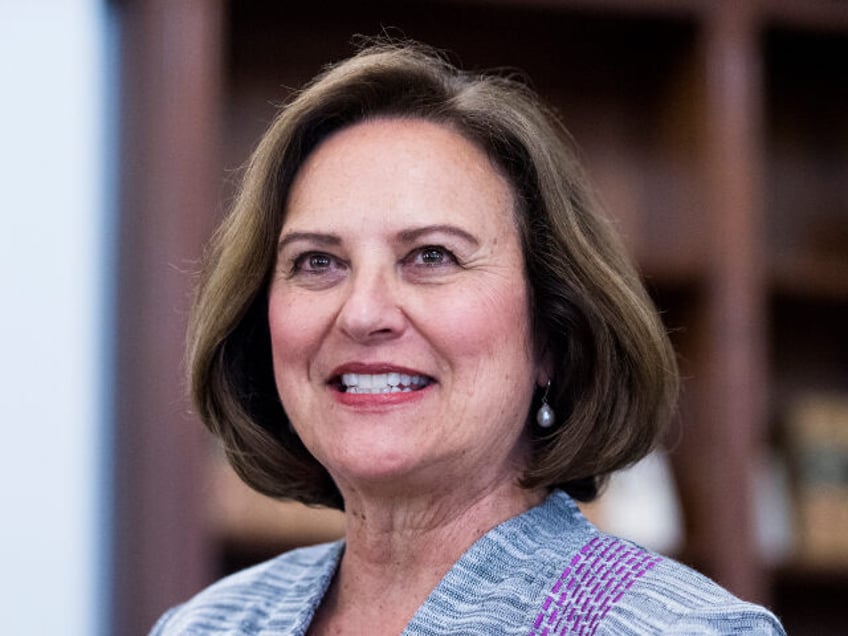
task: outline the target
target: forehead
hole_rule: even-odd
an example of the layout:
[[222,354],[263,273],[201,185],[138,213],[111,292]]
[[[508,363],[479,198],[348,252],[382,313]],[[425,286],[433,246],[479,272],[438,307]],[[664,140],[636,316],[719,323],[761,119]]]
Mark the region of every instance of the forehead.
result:
[[415,118],[380,118],[359,123],[336,132],[321,143],[307,158],[297,173],[289,193],[286,214],[286,225],[302,214],[341,208],[353,213],[358,205],[371,207],[371,213],[384,213],[478,215],[487,210],[496,217],[505,210],[512,221],[515,200],[512,187],[482,149],[447,125]]

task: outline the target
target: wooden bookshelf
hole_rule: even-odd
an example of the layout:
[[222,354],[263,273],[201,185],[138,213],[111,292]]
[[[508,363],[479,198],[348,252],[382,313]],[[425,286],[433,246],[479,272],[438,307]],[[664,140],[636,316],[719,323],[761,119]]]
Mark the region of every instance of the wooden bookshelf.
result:
[[[559,111],[578,144],[602,199],[620,227],[672,332],[687,382],[678,426],[669,441],[685,518],[686,546],[680,555],[744,597],[773,603],[792,620],[790,633],[814,633],[793,601],[799,571],[825,589],[820,598],[835,598],[848,589],[848,568],[818,577],[797,563],[766,567],[756,545],[754,465],[777,443],[791,396],[810,390],[848,391],[848,116],[848,5],[824,0],[475,0],[429,0],[308,3],[126,0],[114,4],[122,27],[122,208],[117,409],[116,634],[142,633],[163,607],[187,597],[222,571],[305,541],[321,540],[340,531],[338,516],[313,518],[287,504],[266,504],[237,487],[188,413],[179,378],[182,337],[192,264],[232,195],[238,172],[280,103],[327,62],[348,56],[353,33],[378,34],[385,28],[448,50],[464,68],[510,68],[522,73]],[[822,602],[823,624],[847,626],[838,604]]]

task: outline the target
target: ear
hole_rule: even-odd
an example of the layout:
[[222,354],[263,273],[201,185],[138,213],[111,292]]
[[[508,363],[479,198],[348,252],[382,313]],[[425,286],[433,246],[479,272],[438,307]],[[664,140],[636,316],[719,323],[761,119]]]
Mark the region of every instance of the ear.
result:
[[553,378],[554,372],[554,368],[553,357],[549,350],[545,349],[538,357],[535,369],[535,381],[538,386],[543,387]]

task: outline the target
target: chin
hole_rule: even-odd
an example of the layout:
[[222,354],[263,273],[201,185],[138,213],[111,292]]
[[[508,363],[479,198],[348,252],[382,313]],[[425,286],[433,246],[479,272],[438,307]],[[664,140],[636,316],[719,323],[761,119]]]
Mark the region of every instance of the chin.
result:
[[396,450],[391,452],[375,453],[373,449],[368,452],[346,457],[344,461],[335,462],[337,469],[330,471],[338,482],[350,484],[353,489],[366,488],[380,490],[398,490],[407,491],[411,488],[421,488],[428,482],[426,466],[419,453],[403,452]]

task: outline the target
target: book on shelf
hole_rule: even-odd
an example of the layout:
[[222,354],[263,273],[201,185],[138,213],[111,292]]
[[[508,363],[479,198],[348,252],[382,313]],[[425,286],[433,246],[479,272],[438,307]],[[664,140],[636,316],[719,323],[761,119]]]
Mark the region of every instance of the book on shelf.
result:
[[788,410],[787,427],[790,460],[793,468],[794,480],[796,535],[795,554],[799,563],[822,567],[848,567],[848,393],[815,393],[811,392],[796,396]]

